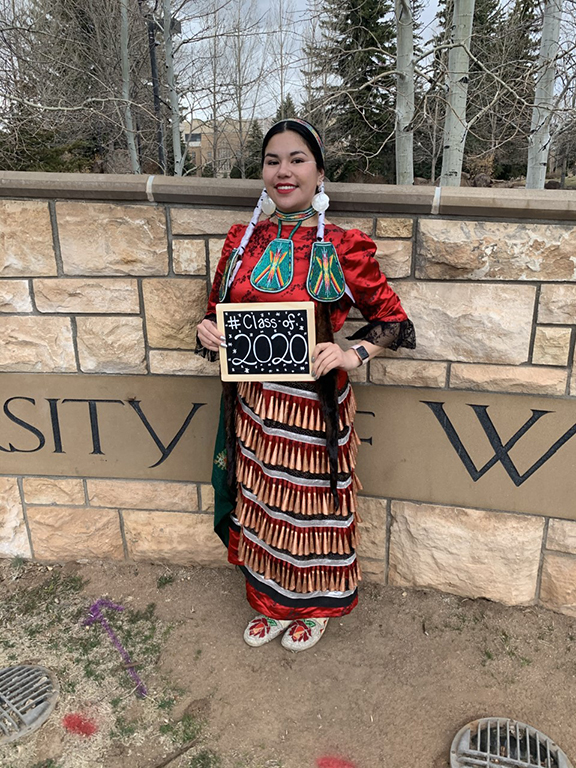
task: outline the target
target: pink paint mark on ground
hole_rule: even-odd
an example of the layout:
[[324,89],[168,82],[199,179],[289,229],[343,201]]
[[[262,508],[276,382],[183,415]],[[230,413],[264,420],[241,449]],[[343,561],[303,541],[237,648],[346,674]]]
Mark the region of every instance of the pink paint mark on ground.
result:
[[355,764],[349,761],[339,757],[329,756],[325,757],[318,758],[316,762],[317,768],[357,768]]
[[63,717],[62,724],[67,731],[79,735],[90,737],[94,735],[98,731],[98,727],[94,721],[80,713],[70,713]]

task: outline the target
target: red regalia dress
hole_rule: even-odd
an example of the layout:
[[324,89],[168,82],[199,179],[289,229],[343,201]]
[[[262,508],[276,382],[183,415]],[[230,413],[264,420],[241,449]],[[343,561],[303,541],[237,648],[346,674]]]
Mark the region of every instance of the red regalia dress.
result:
[[[357,524],[356,492],[360,486],[354,471],[359,440],[354,429],[355,399],[345,370],[336,373],[337,443],[337,483],[332,489],[323,404],[317,382],[245,382],[237,384],[234,407],[236,506],[230,517],[228,561],[241,567],[246,577],[248,602],[259,612],[276,619],[297,619],[346,615],[356,605],[360,569],[356,558]],[[327,224],[324,238],[335,245],[349,291],[328,311],[333,332],[339,331],[354,303],[369,324],[354,336],[370,342],[387,346],[414,346],[413,327],[375,259],[375,245],[364,233]],[[277,236],[277,224],[266,220],[255,227],[226,300],[232,302],[311,301],[306,288],[310,252],[317,235],[316,227],[299,227],[294,236],[294,276],[289,286],[278,294],[263,293],[251,285],[249,277],[268,244]],[[230,253],[240,243],[246,227],[235,224],[228,233],[212,287],[206,316],[214,319],[220,282]],[[294,228],[294,223],[283,224],[281,237],[288,237]],[[338,493],[338,509],[334,502],[334,493]]]

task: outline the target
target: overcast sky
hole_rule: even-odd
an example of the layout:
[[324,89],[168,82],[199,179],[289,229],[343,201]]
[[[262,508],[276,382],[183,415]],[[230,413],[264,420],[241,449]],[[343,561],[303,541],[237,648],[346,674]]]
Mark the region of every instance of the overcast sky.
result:
[[[435,18],[438,7],[437,1],[431,3],[426,3],[421,15],[420,22],[420,33],[421,37],[424,42],[428,40],[434,32]],[[287,85],[288,89],[297,103],[299,100],[298,92],[301,86],[300,74],[298,70],[293,70],[288,78]],[[307,0],[288,0],[287,4],[292,4],[296,12],[300,12],[305,13],[307,8]],[[259,6],[264,14],[270,7],[269,0],[258,0]],[[392,2],[392,9],[394,5]]]
[[[435,17],[438,6],[437,2],[425,3],[420,19],[420,35],[423,42],[427,41],[434,32]],[[277,91],[274,78],[271,86],[258,109],[259,117],[268,117],[274,113],[278,105]],[[298,105],[300,101],[302,82],[299,67],[295,66],[290,70],[286,84],[287,90]],[[285,0],[286,5],[292,5],[297,15],[302,12],[303,16],[307,9],[307,0]],[[270,0],[257,0],[258,9],[264,18],[271,7]],[[196,105],[194,109],[194,116],[203,119],[210,119],[210,112],[203,110],[202,105]],[[274,68],[273,61],[270,68]]]
[[[427,2],[422,12],[420,22],[424,29],[429,29],[433,25],[438,6],[438,2]],[[299,10],[305,10],[307,5],[306,0],[293,0],[294,7]],[[260,5],[264,9],[268,8],[269,4],[268,0],[259,0]],[[423,34],[425,40],[429,35]]]

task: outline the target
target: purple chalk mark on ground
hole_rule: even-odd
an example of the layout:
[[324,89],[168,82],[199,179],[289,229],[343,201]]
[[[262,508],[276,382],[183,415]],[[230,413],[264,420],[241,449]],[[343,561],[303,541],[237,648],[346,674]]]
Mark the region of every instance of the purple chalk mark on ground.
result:
[[133,667],[131,659],[129,655],[101,612],[104,607],[118,611],[125,611],[124,607],[113,603],[106,599],[99,599],[89,608],[89,617],[82,622],[86,626],[90,626],[96,622],[100,623],[108,635],[111,641],[122,657],[127,667],[127,671],[133,679],[137,686],[136,694],[142,697],[147,697],[147,692],[146,687]]

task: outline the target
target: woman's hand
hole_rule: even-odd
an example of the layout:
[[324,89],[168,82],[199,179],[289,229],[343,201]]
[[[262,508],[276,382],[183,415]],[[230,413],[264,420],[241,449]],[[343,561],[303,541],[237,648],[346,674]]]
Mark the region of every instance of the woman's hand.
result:
[[317,379],[335,368],[349,371],[360,366],[360,360],[355,351],[351,349],[347,351],[342,350],[338,344],[329,342],[324,342],[316,345],[313,351],[312,359],[313,365],[313,376]]
[[203,347],[212,351],[218,351],[219,347],[226,347],[225,339],[221,334],[215,322],[205,319],[197,326],[198,337]]

